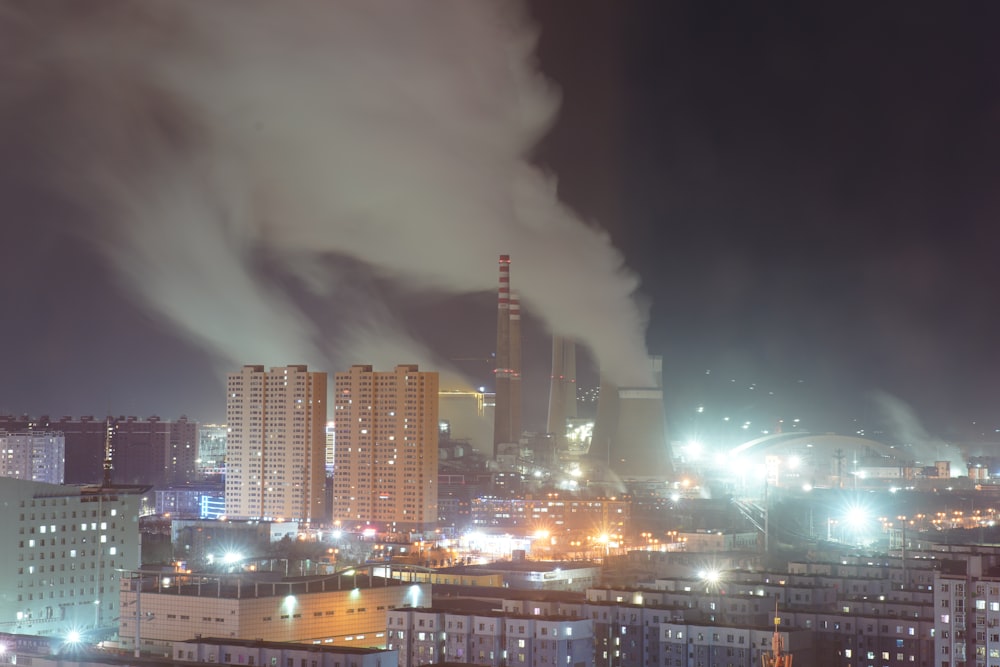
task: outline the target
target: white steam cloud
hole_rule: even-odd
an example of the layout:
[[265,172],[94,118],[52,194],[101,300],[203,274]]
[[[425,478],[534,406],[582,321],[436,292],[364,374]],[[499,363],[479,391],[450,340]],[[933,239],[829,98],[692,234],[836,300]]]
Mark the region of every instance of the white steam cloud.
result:
[[[463,293],[495,290],[497,254],[512,255],[512,278],[526,306],[555,330],[587,344],[610,379],[623,386],[648,383],[643,313],[633,297],[638,283],[606,236],[559,203],[552,180],[529,163],[531,150],[555,117],[558,98],[533,61],[534,31],[523,9],[509,0],[409,2],[383,0],[305,1],[194,0],[67,2],[0,4],[0,107],[4,145],[20,147],[27,177],[82,209],[81,235],[96,242],[139,302],[230,363],[374,363],[382,366],[413,361],[434,366],[428,352],[395,323],[390,310],[369,300],[352,267],[406,290]],[[314,310],[335,304],[349,333],[332,340]],[[302,285],[315,297],[300,299]]]
[[886,392],[878,391],[872,394],[873,401],[879,410],[889,432],[900,442],[911,447],[914,456],[925,465],[932,465],[934,461],[947,460],[951,463],[952,477],[966,474],[965,457],[959,448],[928,432],[912,407],[897,397]]

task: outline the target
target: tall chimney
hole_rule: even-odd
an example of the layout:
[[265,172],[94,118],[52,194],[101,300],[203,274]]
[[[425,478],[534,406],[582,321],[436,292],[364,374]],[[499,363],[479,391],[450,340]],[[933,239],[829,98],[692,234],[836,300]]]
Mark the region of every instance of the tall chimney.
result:
[[567,419],[576,417],[575,343],[570,339],[560,336],[552,336],[552,367],[547,425],[547,432],[555,437],[557,446],[564,443]]
[[556,439],[557,447],[561,444],[565,434],[566,409],[565,402],[565,395],[561,381],[565,371],[563,364],[564,360],[563,349],[565,339],[560,336],[554,335],[552,339],[552,353],[550,387],[547,421],[547,432]]
[[577,407],[576,362],[576,357],[575,353],[576,349],[575,341],[571,339],[564,339],[563,348],[563,365],[565,381],[563,383],[565,395],[566,419],[573,419],[578,416]]
[[521,399],[522,388],[521,383],[521,363],[522,359],[521,344],[520,297],[515,293],[511,291],[510,300],[510,317],[509,324],[510,358],[509,372],[510,390],[509,430],[511,438],[515,441],[519,440],[522,428],[521,423],[522,404]]
[[499,444],[510,442],[510,310],[509,273],[510,259],[509,255],[499,255],[499,270],[496,359],[495,382],[494,439],[493,454],[495,458],[499,452]]

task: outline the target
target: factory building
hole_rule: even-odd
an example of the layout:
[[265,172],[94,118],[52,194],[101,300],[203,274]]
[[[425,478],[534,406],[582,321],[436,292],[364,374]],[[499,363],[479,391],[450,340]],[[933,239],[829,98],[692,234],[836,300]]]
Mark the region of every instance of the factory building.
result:
[[314,643],[366,647],[384,647],[387,612],[392,608],[431,604],[431,585],[356,574],[339,574],[311,577],[270,577],[269,573],[218,575],[179,575],[135,572],[122,580],[121,603],[126,610],[138,610],[131,614],[123,613],[119,622],[119,643],[123,649],[134,650],[137,636],[141,651],[171,656],[172,644],[200,636],[243,639],[254,638],[270,642]]

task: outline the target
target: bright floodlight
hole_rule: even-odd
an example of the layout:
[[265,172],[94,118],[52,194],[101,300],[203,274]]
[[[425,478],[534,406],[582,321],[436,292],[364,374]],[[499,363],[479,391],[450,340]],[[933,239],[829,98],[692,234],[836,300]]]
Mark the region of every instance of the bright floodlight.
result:
[[844,519],[848,526],[855,529],[863,527],[868,521],[870,517],[868,511],[864,508],[860,506],[851,506],[844,515]]
[[80,632],[76,630],[70,630],[66,636],[66,642],[70,644],[75,644],[80,643],[82,638]]
[[721,572],[715,569],[707,569],[699,572],[699,578],[709,584],[715,584],[719,582],[721,578]]
[[788,465],[789,469],[794,470],[798,468],[801,463],[801,457],[792,455],[788,460]]
[[240,553],[235,551],[228,551],[223,556],[223,562],[227,564],[234,564],[242,560],[244,556]]
[[696,440],[689,440],[685,448],[685,451],[689,460],[696,461],[701,458],[703,451],[703,447],[702,443]]

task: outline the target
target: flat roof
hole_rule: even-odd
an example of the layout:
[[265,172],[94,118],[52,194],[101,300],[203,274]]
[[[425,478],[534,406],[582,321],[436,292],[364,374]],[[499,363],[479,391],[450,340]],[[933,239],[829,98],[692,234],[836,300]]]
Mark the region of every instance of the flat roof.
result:
[[[150,575],[142,583],[142,595],[167,595],[234,599],[275,597],[279,596],[347,592],[354,589],[397,588],[415,586],[430,586],[426,583],[403,581],[395,579],[362,575],[333,574],[279,579],[258,577],[251,574],[205,575],[194,574],[188,575],[163,572]],[[170,578],[170,586],[157,585],[164,578]]]
[[437,569],[435,572],[459,574],[486,574],[500,572],[550,572],[561,570],[565,571],[596,568],[601,568],[598,564],[591,561],[551,561],[517,560],[515,561],[497,561],[492,563],[463,565]]
[[185,643],[204,644],[216,646],[238,646],[277,649],[290,649],[326,653],[368,654],[388,652],[388,649],[383,649],[367,647],[335,645],[331,644],[320,644],[258,640],[253,640],[234,638],[203,637],[184,640]]

